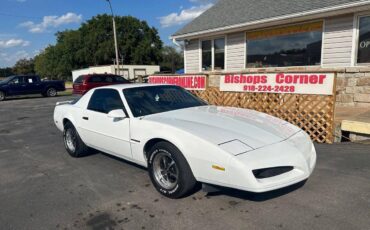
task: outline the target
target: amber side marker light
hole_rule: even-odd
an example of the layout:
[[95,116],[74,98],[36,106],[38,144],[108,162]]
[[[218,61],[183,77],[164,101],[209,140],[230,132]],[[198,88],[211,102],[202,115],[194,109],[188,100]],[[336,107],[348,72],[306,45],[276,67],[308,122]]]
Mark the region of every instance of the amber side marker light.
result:
[[225,171],[225,168],[220,166],[214,165],[212,165],[212,168],[217,170],[224,171]]

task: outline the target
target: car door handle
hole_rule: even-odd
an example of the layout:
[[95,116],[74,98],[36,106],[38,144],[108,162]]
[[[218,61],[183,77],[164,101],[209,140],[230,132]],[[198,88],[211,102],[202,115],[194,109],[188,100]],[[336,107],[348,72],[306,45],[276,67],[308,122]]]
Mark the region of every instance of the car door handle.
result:
[[87,117],[81,117],[85,120],[89,120],[89,118]]

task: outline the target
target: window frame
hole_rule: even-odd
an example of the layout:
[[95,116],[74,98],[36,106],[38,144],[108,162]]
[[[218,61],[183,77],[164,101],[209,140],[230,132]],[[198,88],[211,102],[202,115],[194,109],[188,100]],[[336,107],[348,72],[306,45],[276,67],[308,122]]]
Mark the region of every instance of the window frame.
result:
[[354,15],[354,31],[353,35],[354,39],[353,40],[352,59],[352,65],[361,67],[362,66],[368,66],[370,65],[370,61],[365,63],[358,63],[358,57],[359,39],[360,33],[359,29],[360,23],[360,19],[364,17],[370,17],[370,12],[365,12],[367,13],[358,13]]
[[[221,71],[227,71],[227,35],[223,35],[225,36],[220,36],[210,37],[199,39],[199,68],[200,72],[204,72]],[[224,44],[225,42],[224,49],[224,68],[222,69],[215,70],[215,65],[214,67],[215,61],[215,52],[214,41],[220,39],[224,39]],[[211,70],[203,70],[203,55],[202,42],[204,41],[211,41]]]

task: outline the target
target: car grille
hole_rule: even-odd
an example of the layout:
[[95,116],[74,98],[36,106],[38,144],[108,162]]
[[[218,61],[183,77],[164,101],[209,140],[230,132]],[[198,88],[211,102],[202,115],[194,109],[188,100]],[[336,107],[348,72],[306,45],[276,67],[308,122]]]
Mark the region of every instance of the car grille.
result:
[[279,167],[275,167],[259,169],[252,170],[252,171],[254,175],[257,179],[262,179],[276,176],[290,171],[294,169],[293,168],[292,166],[281,166]]

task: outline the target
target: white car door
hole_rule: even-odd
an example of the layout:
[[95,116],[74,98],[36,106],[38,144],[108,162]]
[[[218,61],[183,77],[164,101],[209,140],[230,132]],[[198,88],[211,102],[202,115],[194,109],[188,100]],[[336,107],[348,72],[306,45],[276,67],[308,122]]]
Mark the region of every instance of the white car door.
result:
[[113,110],[120,109],[126,111],[123,104],[122,99],[118,91],[114,89],[96,89],[92,95],[88,104],[87,109],[83,112],[81,124],[81,128],[84,133],[85,142],[90,146],[101,151],[114,155],[128,159],[132,159],[130,139],[130,119],[127,117],[123,119],[117,119],[108,117],[108,113]]

